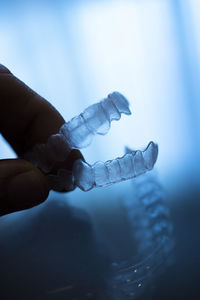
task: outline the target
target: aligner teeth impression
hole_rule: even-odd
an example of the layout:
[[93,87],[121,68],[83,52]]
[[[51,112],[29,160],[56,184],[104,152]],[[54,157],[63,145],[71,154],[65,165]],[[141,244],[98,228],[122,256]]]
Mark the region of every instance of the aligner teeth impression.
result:
[[73,169],[75,183],[81,190],[87,191],[95,187],[101,187],[133,178],[138,176],[152,169],[157,159],[158,151],[158,147],[155,143],[151,142],[144,151],[137,150],[130,153],[125,154],[123,157],[108,161],[104,163],[102,162],[98,162],[93,165],[89,165],[89,164],[80,160],[75,161]]
[[[123,95],[118,92],[113,92],[106,98],[97,103],[90,106],[83,111],[80,115],[73,118],[61,126],[58,134],[50,136],[46,145],[37,145],[34,150],[25,157],[41,168],[46,173],[50,170],[55,160],[62,161],[66,159],[70,149],[81,149],[89,146],[96,134],[103,135],[107,134],[113,120],[120,120],[121,114],[130,115],[131,113],[128,100]],[[56,190],[73,190],[77,186],[85,192],[95,187],[103,187],[118,182],[130,179],[146,172],[153,168],[158,156],[158,147],[154,142],[150,142],[144,151],[129,151],[122,157],[104,162],[96,162],[93,166],[79,159],[75,161],[72,172],[64,170],[59,170],[57,175],[48,175],[50,186]]]

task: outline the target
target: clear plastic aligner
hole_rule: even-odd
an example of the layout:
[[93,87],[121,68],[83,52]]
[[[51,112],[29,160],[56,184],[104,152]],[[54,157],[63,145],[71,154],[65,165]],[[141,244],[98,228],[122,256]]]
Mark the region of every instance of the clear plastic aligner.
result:
[[101,187],[133,178],[142,174],[152,169],[157,159],[158,153],[158,146],[154,142],[150,142],[146,149],[143,151],[137,150],[130,153],[125,154],[123,157],[108,161],[104,163],[102,162],[98,162],[93,165],[89,165],[89,164],[81,160],[77,160],[74,164],[73,171],[75,185],[77,185],[81,190],[86,191],[90,190],[94,187]]
[[65,138],[69,146],[72,148],[80,149],[89,146],[95,134],[104,135],[110,130],[111,121],[116,120],[120,120],[122,112],[127,115],[131,114],[129,107],[129,103],[127,99],[123,95],[118,92],[114,92],[108,95],[109,96],[98,103],[92,105],[85,109],[79,116],[75,117],[68,122],[63,125],[60,130],[60,134]]
[[[61,161],[65,161],[67,157],[72,149],[80,149],[89,146],[95,134],[104,135],[109,131],[112,120],[120,120],[122,113],[130,116],[129,102],[123,95],[118,92],[113,92],[106,98],[97,103],[90,106],[83,111],[80,115],[73,118],[68,122],[62,125],[58,133],[50,136],[46,144],[36,145],[33,150],[25,154],[24,158],[31,162],[38,167],[45,173],[49,173],[55,162]],[[150,142],[147,148],[143,151],[130,151],[122,157],[104,162],[98,162],[91,166],[82,160],[75,161],[72,172],[62,169],[58,170],[57,174],[47,174],[50,187],[57,191],[68,190],[72,190],[77,186],[85,192],[95,187],[101,187],[133,178],[152,169],[157,159],[158,151],[158,147],[155,143]]]
[[120,120],[122,112],[123,114],[130,115],[131,113],[128,100],[123,95],[118,92],[113,92],[100,102],[92,105],[85,109],[80,115],[73,118],[61,126],[59,133],[51,135],[46,144],[41,144],[37,145],[30,151],[26,153],[23,158],[29,161],[46,173],[50,171],[55,161],[64,161],[67,157],[72,149],[80,149],[89,146],[95,134],[104,135],[110,130],[111,121],[116,120]]

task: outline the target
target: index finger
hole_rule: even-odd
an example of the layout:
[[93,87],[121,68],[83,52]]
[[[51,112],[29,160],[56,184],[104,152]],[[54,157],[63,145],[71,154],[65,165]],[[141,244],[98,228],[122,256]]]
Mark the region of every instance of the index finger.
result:
[[0,131],[16,152],[20,156],[30,149],[36,144],[45,143],[50,135],[57,133],[64,122],[63,118],[59,113],[50,103],[40,96],[12,74],[7,68],[0,64]]

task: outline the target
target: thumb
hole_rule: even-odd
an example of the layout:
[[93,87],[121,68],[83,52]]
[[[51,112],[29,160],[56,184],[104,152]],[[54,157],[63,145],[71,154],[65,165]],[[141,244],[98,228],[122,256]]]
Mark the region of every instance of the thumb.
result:
[[0,160],[0,216],[13,212],[21,210],[30,208],[42,202],[47,198],[49,191],[48,184],[44,175],[35,167],[30,163],[24,160],[20,159],[7,159],[5,160]]

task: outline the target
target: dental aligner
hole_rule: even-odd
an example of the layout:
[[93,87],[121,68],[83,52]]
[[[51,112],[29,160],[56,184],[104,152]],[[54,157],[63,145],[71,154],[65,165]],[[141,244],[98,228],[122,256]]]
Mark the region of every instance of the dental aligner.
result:
[[89,165],[89,164],[81,160],[77,160],[74,164],[73,170],[75,185],[84,191],[87,191],[95,187],[101,187],[133,178],[138,176],[152,169],[157,159],[158,151],[158,147],[155,143],[151,142],[144,151],[137,150],[130,153],[125,154],[123,157],[108,161],[104,163],[102,162],[98,162],[93,165]]
[[130,115],[129,102],[123,95],[118,92],[113,92],[106,98],[97,103],[90,106],[83,111],[80,115],[73,118],[61,126],[59,133],[51,135],[46,144],[36,145],[33,150],[25,154],[24,158],[28,160],[41,169],[43,172],[48,173],[51,169],[55,161],[64,161],[67,157],[72,149],[81,149],[90,145],[95,134],[104,135],[109,131],[112,120],[120,120],[121,114]]
[[[58,134],[51,135],[46,144],[36,145],[33,150],[25,154],[24,158],[30,161],[45,173],[49,173],[56,161],[62,161],[66,160],[69,153],[72,149],[81,149],[90,145],[95,134],[104,135],[108,132],[112,121],[115,120],[120,120],[122,113],[130,116],[131,113],[128,100],[118,92],[113,92],[106,98],[99,102],[88,107],[78,116],[73,118],[61,127]],[[119,158],[105,162],[98,162],[91,166],[82,160],[75,161],[72,171],[64,169],[59,169],[56,174],[48,174],[47,176],[50,187],[56,191],[73,190],[77,185],[82,191],[87,191],[95,187],[101,187],[105,186],[132,178],[142,174],[152,169],[156,161],[158,153],[158,146],[151,141],[144,151],[133,151]]]
[[113,277],[109,284],[112,289],[113,299],[118,295],[124,296],[128,296],[128,299],[134,298],[135,300],[148,286],[148,296],[153,285],[151,284],[154,279],[165,270],[168,265],[172,263],[172,252],[174,244],[172,233],[172,225],[170,221],[169,210],[166,205],[164,192],[152,171],[139,177],[133,182],[134,191],[134,195],[136,202],[130,197],[123,200],[122,204],[125,209],[131,228],[132,235],[138,242],[138,255],[142,261],[137,264],[133,263],[134,258],[132,258],[128,261],[114,263],[112,268],[113,272]]
[[129,103],[127,99],[123,95],[118,92],[114,92],[108,95],[109,96],[98,103],[92,105],[87,108],[77,117],[75,117],[68,122],[63,125],[60,130],[60,134],[63,135],[67,142],[70,147],[78,149],[84,148],[90,145],[95,134],[103,135],[107,134],[109,130],[111,125],[111,121],[116,120],[120,120],[122,112],[127,115],[131,114],[129,107]]

